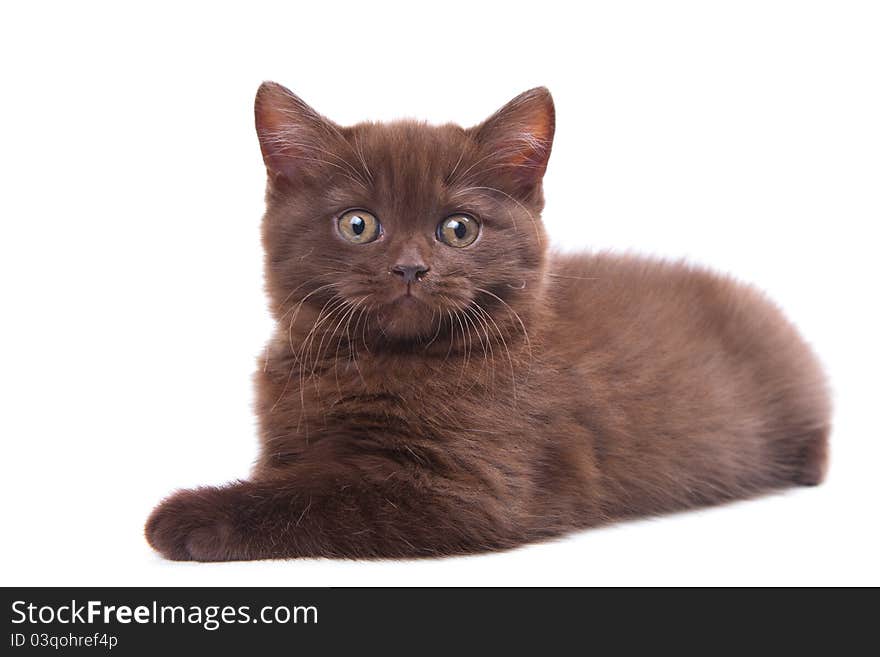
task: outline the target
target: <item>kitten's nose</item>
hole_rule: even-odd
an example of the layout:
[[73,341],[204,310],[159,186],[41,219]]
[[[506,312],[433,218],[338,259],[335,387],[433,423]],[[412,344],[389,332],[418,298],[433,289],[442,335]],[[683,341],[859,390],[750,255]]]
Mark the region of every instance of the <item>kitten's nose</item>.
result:
[[409,284],[419,280],[428,272],[430,268],[421,264],[397,264],[392,267],[391,271],[396,274],[400,275],[405,283]]

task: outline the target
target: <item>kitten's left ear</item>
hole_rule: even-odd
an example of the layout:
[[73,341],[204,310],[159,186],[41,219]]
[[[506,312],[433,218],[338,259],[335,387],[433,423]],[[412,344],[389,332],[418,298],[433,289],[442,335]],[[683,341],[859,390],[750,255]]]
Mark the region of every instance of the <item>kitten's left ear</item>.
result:
[[513,99],[484,122],[469,131],[480,146],[485,158],[485,166],[480,167],[485,171],[492,171],[493,175],[502,176],[509,182],[515,193],[527,197],[539,187],[546,169],[550,154],[555,130],[555,109],[551,94],[545,87],[538,87],[523,93]]

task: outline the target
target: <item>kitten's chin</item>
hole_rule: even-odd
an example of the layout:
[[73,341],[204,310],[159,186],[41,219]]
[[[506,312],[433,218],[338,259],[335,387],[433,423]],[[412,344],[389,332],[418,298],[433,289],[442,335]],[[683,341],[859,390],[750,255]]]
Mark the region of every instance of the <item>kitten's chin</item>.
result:
[[432,333],[432,326],[435,315],[429,305],[414,296],[403,295],[390,303],[381,311],[378,317],[382,331],[387,337],[403,340],[415,340]]

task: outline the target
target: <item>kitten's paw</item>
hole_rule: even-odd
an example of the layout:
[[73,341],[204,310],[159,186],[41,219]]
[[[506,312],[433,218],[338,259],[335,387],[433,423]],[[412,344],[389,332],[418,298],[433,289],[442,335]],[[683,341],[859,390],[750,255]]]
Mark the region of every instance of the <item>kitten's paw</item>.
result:
[[145,526],[145,535],[150,545],[168,559],[180,561],[223,561],[237,558],[232,547],[232,522],[218,497],[219,489],[183,490],[164,500],[151,514]]

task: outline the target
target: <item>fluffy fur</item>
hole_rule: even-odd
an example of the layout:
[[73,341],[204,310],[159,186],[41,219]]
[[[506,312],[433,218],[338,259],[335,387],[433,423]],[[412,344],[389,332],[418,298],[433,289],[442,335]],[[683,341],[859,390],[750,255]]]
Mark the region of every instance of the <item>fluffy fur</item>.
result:
[[[268,293],[277,328],[256,377],[262,450],[249,481],[178,492],[161,503],[147,522],[149,544],[170,559],[204,561],[302,557],[391,558],[438,556],[507,548],[632,516],[663,513],[746,497],[787,486],[818,484],[826,471],[830,408],[823,373],[806,344],[773,304],[753,289],[702,269],[632,257],[550,254],[541,220],[542,186],[554,130],[554,107],[547,89],[529,90],[474,129],[405,121],[342,127],[321,116],[282,86],[266,82],[256,96],[256,124],[269,177],[263,231]],[[349,208],[367,209],[382,223],[383,235],[369,244],[351,244],[339,235],[336,219]],[[479,238],[466,248],[451,247],[436,238],[438,221],[461,211],[481,221]],[[393,270],[402,264],[428,270],[408,282]]]

